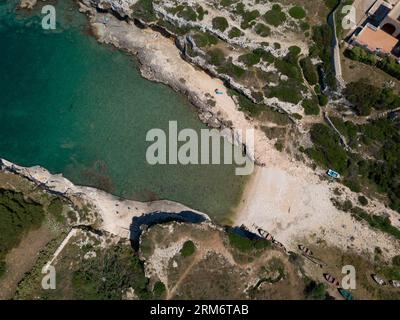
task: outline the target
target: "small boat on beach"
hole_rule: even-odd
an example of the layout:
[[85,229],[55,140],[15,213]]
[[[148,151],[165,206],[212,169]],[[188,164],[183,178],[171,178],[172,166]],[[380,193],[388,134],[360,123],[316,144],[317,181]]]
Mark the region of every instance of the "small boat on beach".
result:
[[313,254],[313,252],[308,248],[301,244],[299,245],[298,246],[299,250],[303,252],[302,253],[308,256],[312,256]]
[[375,274],[372,274],[371,277],[377,284],[381,286],[385,286],[387,284],[385,280],[379,276]]
[[338,289],[338,290],[342,297],[346,299],[347,300],[354,300],[353,295],[348,291],[341,288]]
[[391,285],[395,288],[400,288],[400,281],[398,280],[391,280],[389,281],[390,285]]
[[339,280],[332,276],[332,275],[326,273],[323,275],[325,280],[329,283],[333,285],[338,288],[340,287],[340,283]]
[[266,231],[260,228],[257,229],[259,230],[257,230],[260,236],[264,238],[269,241],[274,241],[274,239],[272,235]]

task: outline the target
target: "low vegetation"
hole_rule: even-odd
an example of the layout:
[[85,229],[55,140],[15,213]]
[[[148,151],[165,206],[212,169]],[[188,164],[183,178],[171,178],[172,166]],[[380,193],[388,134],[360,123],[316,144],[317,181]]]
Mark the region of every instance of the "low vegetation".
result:
[[23,194],[12,191],[4,190],[0,190],[0,276],[6,271],[6,265],[4,260],[7,253],[13,248],[18,245],[23,235],[32,229],[39,228],[45,216],[45,213],[41,205],[31,200],[25,198]]
[[180,252],[183,257],[188,257],[192,255],[193,255],[196,250],[196,247],[193,241],[189,240],[184,243]]
[[362,116],[366,116],[370,115],[373,109],[380,111],[388,110],[398,108],[400,107],[400,97],[394,93],[392,89],[388,88],[383,88],[383,89],[376,87],[368,82],[366,79],[363,79],[358,81],[350,83],[345,87],[344,94],[348,101],[352,103],[354,108],[358,115]]
[[264,239],[257,239],[251,240],[232,231],[229,231],[228,234],[229,241],[231,246],[239,250],[240,251],[244,252],[266,248],[271,246],[271,242],[268,241]]
[[277,27],[283,24],[287,19],[285,12],[283,12],[281,6],[278,4],[274,4],[271,10],[267,11],[264,16],[263,15],[265,21],[269,24],[275,27]]
[[400,80],[400,64],[397,63],[396,59],[390,56],[385,56],[381,58],[373,54],[368,52],[364,49],[359,47],[354,47],[345,51],[345,56],[352,60],[358,61],[363,63],[369,65],[376,67],[382,70],[391,76],[399,80]]

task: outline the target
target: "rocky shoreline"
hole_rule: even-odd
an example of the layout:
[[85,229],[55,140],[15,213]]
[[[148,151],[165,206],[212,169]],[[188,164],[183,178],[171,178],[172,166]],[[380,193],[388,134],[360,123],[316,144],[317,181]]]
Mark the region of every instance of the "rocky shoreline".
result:
[[95,188],[74,185],[73,183],[59,174],[54,175],[40,166],[36,166],[28,168],[17,165],[4,159],[0,159],[0,171],[17,175],[23,178],[28,182],[49,193],[65,199],[75,211],[82,213],[77,216],[77,221],[71,224],[73,226],[88,226],[105,231],[125,239],[130,239],[130,227],[133,217],[139,217],[151,213],[158,212],[179,213],[185,211],[191,211],[204,217],[208,221],[212,221],[207,214],[195,210],[176,202],[164,200],[149,202],[142,202],[122,199]]

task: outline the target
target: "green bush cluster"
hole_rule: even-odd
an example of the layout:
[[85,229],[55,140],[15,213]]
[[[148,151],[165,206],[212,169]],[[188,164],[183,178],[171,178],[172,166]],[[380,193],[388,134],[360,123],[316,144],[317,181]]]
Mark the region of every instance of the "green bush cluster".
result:
[[248,67],[251,67],[260,62],[261,58],[261,56],[253,52],[252,52],[250,53],[249,53],[239,56],[238,60],[243,63]]
[[262,112],[264,105],[255,104],[255,103],[244,95],[233,90],[229,90],[229,93],[231,96],[235,96],[238,101],[239,109],[240,110],[249,114],[252,116],[257,116]]
[[368,52],[364,49],[359,47],[354,47],[351,49],[347,49],[345,52],[345,56],[352,60],[359,61],[366,64],[377,67],[378,68],[397,79],[400,80],[400,64],[396,60],[396,59],[390,56],[385,56],[384,58],[380,59],[375,55]]
[[303,7],[299,6],[293,6],[289,11],[290,16],[296,19],[304,19],[306,16],[306,12]]
[[193,241],[189,240],[184,243],[180,252],[183,257],[187,257],[193,255],[196,250],[196,247]]
[[246,74],[246,70],[245,70],[235,64],[234,65],[230,59],[229,61],[227,61],[222,65],[218,68],[218,72],[224,74],[228,75],[236,79],[240,79],[241,78]]
[[24,198],[23,194],[12,191],[4,190],[0,190],[0,274],[5,271],[6,266],[4,260],[7,253],[13,248],[18,245],[23,235],[30,230],[40,227],[45,216],[43,208],[41,205],[30,200]]
[[293,46],[289,48],[289,53],[282,59],[275,59],[274,65],[278,70],[280,72],[285,75],[291,79],[294,79],[300,82],[303,82],[303,79],[301,69],[299,65],[299,60],[298,62],[300,52],[301,52],[300,48],[296,47],[297,46]]
[[239,37],[243,35],[243,32],[239,29],[236,27],[232,27],[228,34],[228,36],[230,39]]
[[72,282],[72,286],[75,298],[82,300],[118,300],[122,299],[122,293],[129,288],[133,288],[140,299],[148,299],[154,296],[147,290],[148,280],[145,276],[143,267],[138,257],[134,255],[132,249],[128,246],[119,244],[114,247],[107,250],[95,258],[83,261],[78,270],[73,273]]
[[215,45],[218,43],[218,38],[213,35],[209,33],[197,33],[192,36],[195,43],[198,47],[206,47],[210,46]]
[[241,28],[243,29],[247,29],[253,25],[254,25],[254,20],[255,20],[260,16],[260,12],[258,10],[255,10],[251,11],[244,11],[242,15],[242,19]]
[[310,85],[316,85],[318,82],[318,74],[316,69],[313,63],[312,62],[310,57],[307,57],[300,60],[300,65],[303,71],[304,76],[307,81]]
[[358,220],[363,220],[367,222],[371,227],[379,230],[385,233],[389,234],[398,239],[400,239],[400,229],[397,228],[392,225],[390,220],[387,216],[373,215],[368,214],[365,210],[361,209],[361,208],[356,207],[351,210],[352,211],[352,215]]
[[267,11],[264,15],[263,17],[266,22],[271,25],[275,27],[277,27],[281,25],[285,22],[287,18],[285,13],[282,10],[281,6],[277,4],[274,4],[271,10]]
[[221,49],[217,48],[210,50],[207,52],[208,56],[208,62],[216,66],[220,66],[224,64],[225,60],[225,56],[223,51]]
[[259,35],[263,37],[267,37],[270,36],[271,32],[271,29],[266,25],[262,23],[257,23],[254,28],[254,31]]
[[232,231],[229,231],[228,234],[229,241],[231,246],[239,250],[239,251],[246,252],[254,250],[258,250],[270,247],[271,246],[271,242],[264,239],[255,240],[251,240],[245,237],[243,237],[237,234]]
[[349,83],[344,90],[344,94],[349,101],[353,104],[354,108],[358,115],[363,116],[367,116],[371,114],[372,109],[383,110],[387,110],[394,109],[400,107],[400,97],[394,93],[392,89],[386,88],[381,89],[371,84],[365,79],[361,79],[361,80]]
[[314,148],[306,150],[307,152],[314,161],[326,168],[330,168],[342,173],[347,169],[348,160],[348,156],[345,150],[341,147],[340,143],[339,138],[329,127],[323,124],[318,123],[313,125],[310,131],[311,139],[314,144]]
[[264,93],[270,98],[275,97],[282,101],[297,104],[302,101],[303,97],[301,93],[305,89],[298,81],[291,79],[287,81],[283,81],[278,84],[278,86],[266,88]]
[[153,0],[139,0],[138,2],[134,4],[133,8],[133,12],[132,16],[136,18],[141,19],[147,22],[152,22],[156,20],[157,20],[157,18],[153,5]]
[[310,49],[310,57],[318,56],[323,62],[322,67],[324,72],[327,85],[333,89],[336,89],[337,85],[336,80],[333,63],[332,62],[332,53],[331,49],[333,37],[333,32],[329,25],[326,24],[322,25],[313,27],[313,37],[314,45]]
[[214,19],[213,17],[212,24],[213,28],[218,30],[222,32],[224,32],[229,26],[228,21],[223,17],[215,17]]
[[306,99],[308,100],[303,100],[302,105],[304,109],[306,115],[319,115],[320,113],[320,109],[317,101],[315,100],[317,99]]

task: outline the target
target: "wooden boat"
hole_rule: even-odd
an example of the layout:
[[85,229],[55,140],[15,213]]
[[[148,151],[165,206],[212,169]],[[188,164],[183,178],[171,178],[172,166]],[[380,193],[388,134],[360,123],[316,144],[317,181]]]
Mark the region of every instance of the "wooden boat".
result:
[[385,286],[387,284],[385,280],[379,276],[375,274],[372,274],[371,277],[377,284],[381,286]]
[[400,281],[398,280],[390,280],[389,282],[392,286],[396,288],[400,288]]
[[323,275],[325,280],[329,283],[333,285],[338,288],[340,287],[340,282],[336,278],[329,274],[326,273]]
[[302,253],[308,256],[312,256],[313,254],[313,252],[308,248],[303,245],[299,244],[301,245],[298,245],[299,250],[303,252]]
[[259,230],[257,230],[260,236],[264,238],[269,241],[274,241],[274,240],[273,236],[266,231],[260,228],[257,229]]

